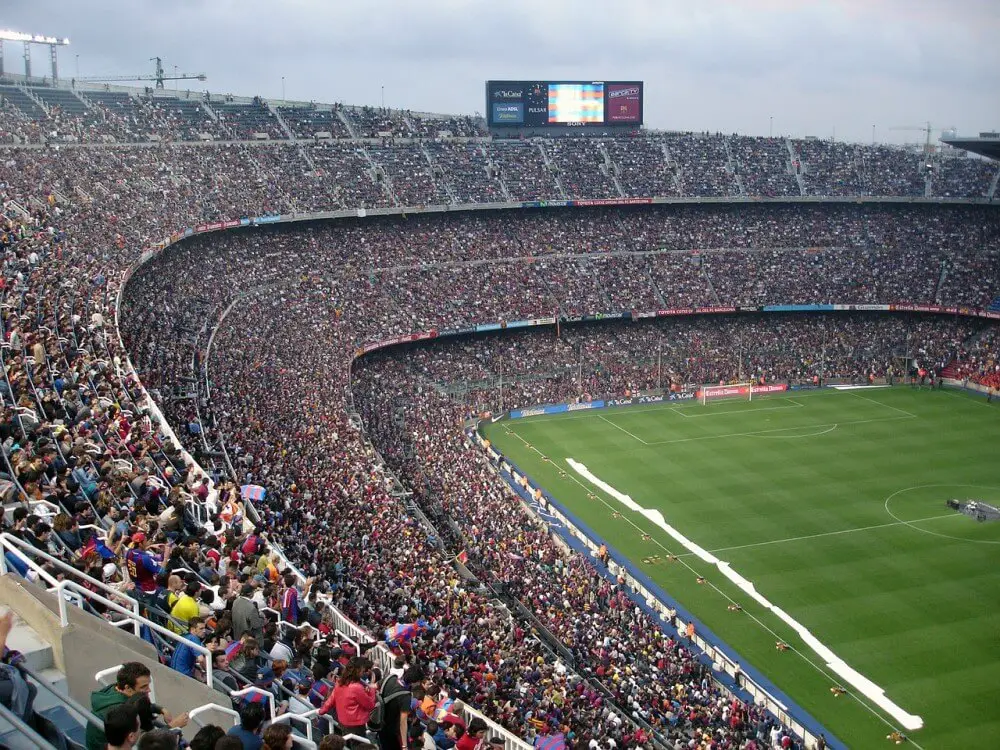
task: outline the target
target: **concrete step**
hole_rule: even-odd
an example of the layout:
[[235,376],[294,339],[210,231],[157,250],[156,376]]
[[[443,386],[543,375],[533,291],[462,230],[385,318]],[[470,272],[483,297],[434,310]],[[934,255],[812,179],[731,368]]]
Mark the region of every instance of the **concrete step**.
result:
[[[24,656],[26,665],[37,672],[53,667],[53,654],[51,646],[39,638],[36,632],[29,626],[15,613],[13,628],[8,636],[6,644],[8,648],[20,651]],[[5,614],[9,608],[5,606],[0,606],[0,615]]]
[[66,676],[63,672],[56,667],[50,667],[37,673],[41,677],[60,695],[64,696],[68,696],[68,684]]

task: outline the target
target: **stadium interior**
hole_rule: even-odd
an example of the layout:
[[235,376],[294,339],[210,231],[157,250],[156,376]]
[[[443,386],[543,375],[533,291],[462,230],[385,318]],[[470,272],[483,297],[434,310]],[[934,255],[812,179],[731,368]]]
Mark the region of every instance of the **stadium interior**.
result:
[[[0,640],[12,695],[0,704],[0,743],[9,747],[99,747],[111,714],[94,696],[122,704],[148,674],[153,688],[139,722],[176,729],[191,743],[209,727],[288,727],[296,747],[331,747],[329,735],[349,735],[353,746],[473,748],[463,734],[514,750],[531,748],[847,747],[833,732],[706,648],[672,616],[658,617],[629,576],[607,574],[607,560],[570,549],[502,479],[495,464],[463,429],[518,408],[675,393],[703,383],[882,384],[920,371],[981,398],[1000,390],[1000,163],[947,146],[929,151],[795,138],[584,128],[570,134],[499,131],[481,118],[107,85],[53,84],[7,73],[0,82],[0,194],[2,230],[3,494]],[[414,697],[408,738],[330,714],[335,681],[350,672],[392,674]],[[912,731],[888,718],[884,734]]]

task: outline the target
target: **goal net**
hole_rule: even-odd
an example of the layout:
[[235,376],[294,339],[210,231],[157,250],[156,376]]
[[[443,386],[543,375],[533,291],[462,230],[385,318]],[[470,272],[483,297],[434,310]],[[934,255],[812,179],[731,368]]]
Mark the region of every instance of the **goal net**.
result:
[[704,385],[700,387],[697,396],[698,401],[703,404],[713,401],[724,399],[752,400],[754,388],[752,383],[744,383],[721,385]]

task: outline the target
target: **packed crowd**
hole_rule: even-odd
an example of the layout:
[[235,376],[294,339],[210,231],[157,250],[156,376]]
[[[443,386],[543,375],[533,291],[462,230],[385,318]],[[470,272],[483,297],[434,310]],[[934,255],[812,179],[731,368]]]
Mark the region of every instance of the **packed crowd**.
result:
[[[811,384],[816,379],[840,379],[857,382],[894,377],[899,381],[916,362],[932,371],[938,372],[982,332],[995,332],[997,327],[978,320],[897,315],[847,314],[788,314],[781,316],[743,314],[645,320],[640,322],[605,322],[563,327],[558,337],[549,327],[459,341],[444,339],[406,351],[405,359],[388,355],[394,375],[392,392],[414,392],[408,385],[416,380],[467,405],[472,413],[497,412],[551,402],[561,402],[581,398],[621,397],[625,394],[678,388],[691,384],[727,382],[781,382]],[[384,365],[373,369],[385,381]]]
[[[493,561],[471,505],[513,502],[491,482],[457,488],[457,476],[488,478],[477,458],[454,441],[461,409],[439,394],[443,381],[375,360],[351,392],[349,355],[359,344],[420,329],[496,321],[500,315],[574,315],[617,304],[639,309],[651,302],[818,301],[821,292],[842,301],[891,301],[915,293],[921,302],[985,304],[996,288],[997,223],[987,209],[932,207],[794,207],[627,209],[391,219],[294,230],[266,230],[191,240],[141,270],[127,290],[122,318],[126,347],[144,380],[157,387],[168,418],[189,446],[211,458],[207,432],[223,435],[238,478],[267,486],[263,528],[317,582],[312,592],[284,579],[265,540],[231,522],[246,510],[226,486],[208,529],[184,510],[202,505],[210,490],[199,470],[165,440],[124,361],[112,324],[117,281],[140,247],[182,226],[237,216],[293,210],[312,193],[295,146],[222,147],[8,150],[0,166],[3,204],[3,420],[6,491],[32,503],[2,521],[25,541],[136,595],[136,580],[150,581],[147,604],[187,624],[221,604],[233,614],[241,597],[279,606],[293,588],[304,602],[298,617],[310,619],[309,597],[321,590],[372,633],[403,623],[422,623],[398,649],[427,673],[404,682],[434,697],[442,692],[467,700],[527,738],[564,729],[607,745],[643,745],[647,723],[676,742],[739,746],[775,736],[760,709],[726,698],[682,641],[649,628],[641,650],[625,652],[615,641],[644,622],[618,589],[596,575],[589,562],[558,554],[528,515],[503,511],[509,532],[535,551],[524,560]],[[379,470],[373,447],[349,418],[353,398],[377,437],[391,428],[392,388],[377,389],[384,373],[427,397],[428,411],[415,433],[378,442],[432,518],[454,518],[458,528],[426,529],[398,502],[394,480]],[[469,539],[474,569],[485,577],[495,569],[514,596],[536,609],[574,659],[559,659],[518,618],[493,604],[494,592],[455,573],[450,564],[457,539]],[[529,563],[543,580],[568,582],[573,605],[600,601],[615,613],[613,632],[593,651],[594,620],[573,620],[540,589],[517,582]],[[204,333],[234,300],[237,304],[215,338],[210,401],[184,394],[204,372]],[[779,271],[815,265],[833,286],[794,286]],[[631,386],[643,377],[625,372],[607,387]],[[742,262],[712,262],[727,253],[691,251],[725,247]],[[942,351],[967,333],[957,328],[936,345]],[[701,364],[707,376],[726,367],[724,357]],[[895,270],[901,257],[920,265],[907,276]],[[149,545],[175,543],[158,562]],[[649,685],[652,668],[676,681]],[[743,364],[766,373],[773,363],[748,359]],[[342,205],[359,205],[329,180]],[[212,637],[226,638],[217,613]]]
[[[444,653],[439,679],[450,690],[484,707],[520,732],[531,733],[530,715],[518,715],[508,706],[512,678],[480,651],[465,653],[461,640],[516,654],[527,645],[499,640],[495,623],[483,632],[465,617],[460,632],[444,628],[440,612],[486,612],[487,602],[445,575],[448,559],[391,496],[392,481],[370,470],[371,450],[351,426],[345,408],[346,366],[336,354],[383,335],[492,320],[505,311],[542,315],[554,305],[570,314],[605,309],[613,292],[629,300],[628,286],[595,284],[590,263],[615,269],[616,278],[635,277],[636,266],[664,259],[689,271],[675,275],[661,268],[659,279],[712,294],[700,263],[711,264],[714,254],[666,253],[589,258],[535,257],[519,263],[509,256],[536,237],[543,255],[552,236],[585,242],[577,251],[593,250],[572,224],[589,219],[567,214],[565,230],[539,213],[521,217],[512,249],[497,248],[488,238],[512,236],[505,216],[431,222],[422,218],[366,225],[363,239],[354,227],[268,233],[264,242],[232,237],[190,242],[144,270],[126,301],[125,323],[130,345],[138,360],[179,344],[155,322],[165,314],[153,300],[197,299],[207,277],[221,294],[211,302],[213,310],[224,307],[243,289],[268,288],[279,270],[293,286],[250,295],[239,303],[215,339],[211,372],[214,429],[226,435],[231,460],[246,480],[260,481],[279,492],[270,515],[283,540],[324,539],[318,546],[290,541],[286,548],[308,572],[365,570],[366,586],[348,579],[333,592],[336,604],[374,630],[424,618],[434,639],[416,638],[410,646],[418,657]],[[704,382],[731,377],[807,379],[818,373],[851,377],[880,376],[908,356],[927,357],[937,367],[975,329],[975,323],[940,324],[931,319],[832,317],[801,322],[743,318],[676,322],[665,336],[654,326],[623,325],[615,329],[566,329],[563,338],[529,336],[496,339],[511,344],[506,408],[587,393],[614,393],[656,386],[652,379]],[[434,485],[437,463],[426,464],[423,453],[438,450],[464,468],[474,457],[458,458],[437,442],[447,424],[452,439],[463,409],[439,395],[465,386],[467,406],[495,408],[497,356],[443,349],[413,351],[413,367],[396,362],[372,367],[356,390],[359,410],[369,424],[390,430],[395,393],[432,399],[426,414],[442,413],[440,425],[402,430],[419,436],[410,447],[374,441],[392,463],[406,455],[414,468],[403,472],[412,487]],[[721,209],[716,216],[685,213],[682,224],[711,236],[729,231],[728,245],[817,227],[819,216],[800,217],[797,231],[792,213],[765,231],[732,225],[731,215]],[[670,229],[633,231],[650,219],[643,212],[595,211],[612,242],[619,222],[625,235],[649,243]],[[831,262],[830,278],[846,278],[863,266],[878,269],[878,251],[871,249],[857,265],[835,253],[797,252],[812,263]],[[888,272],[883,282],[862,288],[863,299],[900,299],[910,292],[909,282]],[[921,221],[922,241],[947,247],[959,224],[940,217]],[[868,244],[861,216],[841,213],[830,235]],[[759,277],[774,279],[759,301],[772,303],[794,285],[766,266]],[[768,255],[748,250],[740,262],[721,265],[726,278],[746,272]],[[441,502],[474,503],[455,491],[437,491],[422,504],[432,514]],[[416,581],[377,562],[387,558],[429,572]],[[207,313],[196,306],[172,317],[188,329]],[[197,263],[203,274],[178,281],[165,270]],[[649,356],[659,338],[670,340],[660,364]],[[619,690],[615,700],[626,707],[646,697]],[[555,619],[547,623],[571,648],[576,642]],[[503,258],[492,263],[464,260],[480,252]],[[734,356],[733,342],[746,336],[744,357]],[[649,717],[657,727],[670,724],[669,712]],[[472,690],[465,674],[490,676]],[[293,444],[276,443],[270,435],[299,436]],[[648,302],[664,292],[640,285]],[[497,491],[484,484],[477,504]],[[268,405],[298,403],[295,409],[268,409]],[[522,600],[536,612],[545,608],[531,598]],[[522,279],[508,270],[512,264],[530,275]],[[335,538],[318,531],[331,525],[339,530]],[[928,279],[940,273],[939,262],[924,273]],[[918,292],[921,300],[933,299],[934,288]],[[190,346],[176,361],[191,360]],[[580,360],[587,362],[582,389]],[[761,346],[783,339],[786,347]],[[815,295],[808,285],[796,294]],[[942,221],[939,240],[933,226]]]
[[950,370],[953,377],[971,382],[1000,392],[1000,332],[995,327],[986,330],[978,337],[969,341],[959,350]]

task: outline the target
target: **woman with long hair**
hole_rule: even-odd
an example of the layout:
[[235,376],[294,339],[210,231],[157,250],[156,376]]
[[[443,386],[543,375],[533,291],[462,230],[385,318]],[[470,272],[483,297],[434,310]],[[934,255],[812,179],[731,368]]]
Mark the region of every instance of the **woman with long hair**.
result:
[[373,663],[368,658],[354,656],[342,671],[335,689],[327,698],[320,710],[320,715],[330,713],[332,708],[343,735],[353,734],[361,737],[365,736],[367,721],[377,702],[376,686],[370,684]]

